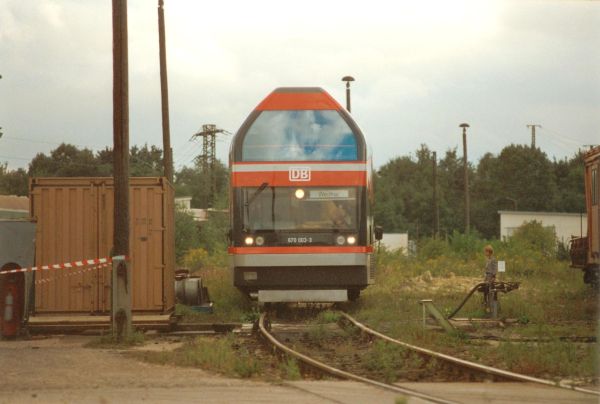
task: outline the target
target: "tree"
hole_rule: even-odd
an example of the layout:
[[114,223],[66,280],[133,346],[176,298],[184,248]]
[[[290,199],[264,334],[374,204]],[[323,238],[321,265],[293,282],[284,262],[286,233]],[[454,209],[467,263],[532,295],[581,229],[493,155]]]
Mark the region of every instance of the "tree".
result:
[[565,159],[554,163],[554,174],[557,191],[557,195],[555,201],[555,210],[558,211],[578,213],[586,210],[585,204],[584,171],[584,152],[580,151],[569,160]]
[[0,164],[0,194],[9,195],[28,196],[28,176],[25,170],[21,168],[14,170],[8,170],[7,164]]
[[63,143],[51,152],[49,157],[42,153],[38,153],[33,159],[29,165],[29,175],[32,177],[62,177],[85,176],[100,176],[103,174],[99,171],[99,167],[92,151],[86,148],[80,151],[76,146]]
[[[464,188],[464,167],[462,157],[458,157],[456,148],[446,151],[444,158],[440,160],[438,168],[438,173],[440,217],[440,231],[446,234],[451,234],[456,230],[464,231],[465,225],[465,210],[464,205],[465,201]],[[469,176],[473,181],[475,174],[474,170],[468,165]],[[476,223],[472,220],[472,226],[476,229]]]
[[192,215],[182,209],[178,208],[175,211],[175,248],[176,262],[181,263],[186,253],[191,249],[199,246],[199,233],[197,225]]
[[540,149],[533,149],[528,146],[520,145],[511,145],[504,148],[498,157],[496,164],[491,172],[493,181],[496,186],[498,196],[504,198],[509,197],[517,201],[520,210],[535,211],[551,211],[556,207],[557,193],[557,187],[554,181],[554,171],[552,163]]
[[[63,143],[58,147],[50,152],[50,156],[40,153],[36,155],[29,165],[29,175],[37,177],[68,177],[81,176],[86,177],[113,176],[113,153],[112,148],[106,147],[95,154],[87,148],[81,150],[73,145]],[[130,176],[134,177],[149,176],[162,176],[163,171],[162,152],[160,148],[153,145],[149,147],[146,143],[143,147],[136,146],[130,147]]]
[[471,210],[473,227],[483,236],[487,238],[492,238],[498,236],[499,232],[499,222],[498,211],[502,209],[514,208],[513,199],[500,193],[501,184],[499,185],[495,173],[496,167],[499,159],[490,153],[486,153],[480,160],[477,167],[476,174],[474,175],[471,190]]
[[433,231],[433,221],[432,154],[425,144],[416,152],[416,160],[409,156],[400,157],[392,160],[382,167],[375,175],[375,198],[376,202],[374,207],[375,223],[384,225],[387,232],[407,231],[417,235],[431,235]]
[[192,206],[196,208],[207,208],[211,207],[219,209],[227,209],[228,203],[229,171],[218,159],[214,165],[213,175],[215,176],[216,192],[213,196],[210,173],[205,171],[201,165],[197,164],[193,167],[184,167],[175,174],[175,187],[176,195],[181,196],[192,196]]

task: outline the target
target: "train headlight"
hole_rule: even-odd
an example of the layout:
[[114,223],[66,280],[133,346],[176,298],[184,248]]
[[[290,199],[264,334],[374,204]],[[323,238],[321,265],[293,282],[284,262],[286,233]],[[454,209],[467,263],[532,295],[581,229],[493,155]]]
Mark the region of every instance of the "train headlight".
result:
[[254,242],[254,238],[250,236],[246,236],[248,237],[245,237],[244,242],[247,246],[249,246],[253,244]]
[[336,239],[336,243],[339,245],[344,245],[344,244],[346,241],[345,237],[341,235],[338,235]]
[[257,246],[261,246],[263,245],[265,240],[264,239],[262,236],[257,236],[255,240],[255,242]]
[[354,245],[356,242],[356,237],[354,236],[348,236],[346,240],[349,245]]
[[295,192],[295,197],[298,199],[303,199],[305,195],[305,191],[302,189],[297,189]]

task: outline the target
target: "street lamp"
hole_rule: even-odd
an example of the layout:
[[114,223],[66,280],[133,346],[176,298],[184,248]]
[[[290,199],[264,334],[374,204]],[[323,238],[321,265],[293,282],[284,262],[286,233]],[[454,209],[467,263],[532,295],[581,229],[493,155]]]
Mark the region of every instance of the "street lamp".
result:
[[346,82],[346,108],[348,112],[351,112],[350,90],[350,82],[355,81],[355,79],[351,76],[343,76],[342,81]]
[[464,182],[465,204],[465,233],[469,233],[470,229],[470,207],[469,192],[468,169],[467,149],[466,136],[466,129],[470,127],[468,123],[463,123],[458,126],[462,128],[463,146],[463,155],[464,177]]

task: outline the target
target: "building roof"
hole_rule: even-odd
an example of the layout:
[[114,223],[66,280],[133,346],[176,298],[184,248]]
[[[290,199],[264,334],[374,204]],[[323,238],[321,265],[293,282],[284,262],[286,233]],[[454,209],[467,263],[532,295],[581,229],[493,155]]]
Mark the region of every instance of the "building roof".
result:
[[23,211],[29,212],[29,201],[28,197],[23,196],[7,195],[0,195],[0,210]]
[[583,215],[584,217],[586,214],[586,212],[579,213],[563,212],[558,212],[536,211],[521,211],[503,210],[499,210],[497,213],[501,215],[506,214],[510,215],[531,216],[537,215],[554,216],[574,216],[578,217]]

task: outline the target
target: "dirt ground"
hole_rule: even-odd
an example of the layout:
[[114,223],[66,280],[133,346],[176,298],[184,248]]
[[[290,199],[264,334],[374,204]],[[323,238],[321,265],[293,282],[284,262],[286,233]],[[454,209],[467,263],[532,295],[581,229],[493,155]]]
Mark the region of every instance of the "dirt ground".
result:
[[[371,403],[396,403],[397,394],[357,383],[331,380],[325,381],[302,381],[274,384],[261,381],[233,379],[217,376],[198,369],[154,365],[138,361],[118,350],[94,349],[84,347],[91,337],[75,336],[54,336],[46,338],[16,341],[0,341],[0,403],[78,403],[165,402],[242,403]],[[598,403],[598,397],[557,389],[513,383],[413,383],[405,387],[467,403],[501,403],[516,402],[539,403]],[[170,349],[175,347],[150,343],[148,349]],[[407,403],[421,403],[419,399],[409,399]]]

